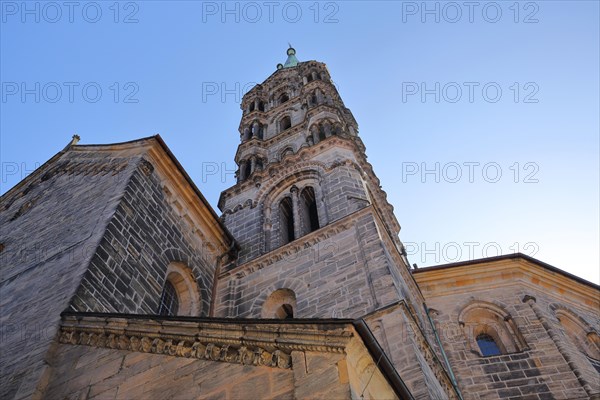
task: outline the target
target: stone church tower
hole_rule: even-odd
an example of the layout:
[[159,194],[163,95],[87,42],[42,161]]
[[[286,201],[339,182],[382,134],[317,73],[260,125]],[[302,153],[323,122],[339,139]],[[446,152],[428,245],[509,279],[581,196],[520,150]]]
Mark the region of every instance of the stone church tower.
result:
[[[325,64],[316,61],[298,62],[294,48],[289,48],[287,61],[262,83],[256,86],[243,97],[241,107],[243,113],[239,128],[240,142],[234,158],[239,167],[236,184],[222,193],[219,203],[224,224],[236,239],[240,247],[237,263],[220,271],[216,315],[225,317],[272,318],[283,316],[298,318],[367,318],[372,330],[379,334],[390,355],[397,360],[399,373],[412,374],[408,384],[417,395],[422,392],[437,398],[444,398],[452,392],[448,377],[435,358],[425,336],[413,333],[424,329],[427,319],[423,313],[423,299],[410,272],[409,264],[398,236],[400,227],[365,153],[365,147],[358,134],[358,125],[350,110],[346,108],[332,80]],[[442,394],[443,390],[435,378],[438,374],[449,394]]]
[[[400,227],[372,169],[366,158],[365,147],[358,135],[358,126],[350,110],[344,106],[324,64],[313,61],[298,63],[294,48],[289,48],[287,61],[272,75],[245,95],[241,105],[243,113],[240,125],[240,143],[234,158],[239,167],[236,184],[222,193],[219,202],[224,224],[236,239],[240,247],[236,269],[226,272],[237,280],[225,282],[229,303],[220,305],[222,315],[245,315],[249,312],[256,314],[256,308],[247,311],[248,301],[267,288],[257,288],[252,277],[274,284],[274,279],[287,279],[301,302],[294,307],[295,317],[356,317],[400,299],[415,299],[416,291],[412,281],[398,236]],[[259,292],[252,293],[245,289],[246,284],[255,287]]]

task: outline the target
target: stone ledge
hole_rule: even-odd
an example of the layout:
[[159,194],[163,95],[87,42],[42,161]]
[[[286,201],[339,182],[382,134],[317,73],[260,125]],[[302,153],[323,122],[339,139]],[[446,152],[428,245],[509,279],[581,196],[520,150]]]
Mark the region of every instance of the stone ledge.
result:
[[240,265],[233,265],[233,268],[225,269],[219,274],[219,280],[229,275],[235,274],[238,279],[279,261],[292,256],[302,250],[316,245],[324,240],[348,229],[353,226],[354,222],[365,215],[373,213],[372,205],[368,205],[325,226],[280,247],[272,250],[245,263]]
[[58,339],[60,343],[166,355],[259,366],[288,369],[292,367],[291,351],[306,351],[344,353],[346,347],[354,335],[354,330],[350,321],[324,322],[303,322],[286,323],[265,321],[244,323],[238,320],[233,321],[188,318],[180,320],[172,318],[135,316],[108,314],[64,313]]

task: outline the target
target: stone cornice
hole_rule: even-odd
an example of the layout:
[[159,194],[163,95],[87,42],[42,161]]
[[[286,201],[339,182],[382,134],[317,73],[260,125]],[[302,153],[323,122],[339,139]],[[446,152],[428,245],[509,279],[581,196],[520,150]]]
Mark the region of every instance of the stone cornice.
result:
[[199,199],[196,189],[192,186],[173,159],[165,152],[163,147],[157,143],[150,148],[148,154],[152,158],[152,163],[155,167],[155,171],[161,176],[162,185],[167,188],[170,193],[171,197],[181,203],[182,209],[188,210],[185,213],[190,217],[194,224],[195,234],[199,236],[201,243],[211,243],[214,248],[208,249],[214,253],[213,258],[228,251],[231,245],[231,240],[228,233],[218,219],[209,204],[207,204],[203,198]]
[[[296,153],[288,155],[282,160],[278,162],[271,162],[261,171],[254,172],[248,179],[222,191],[219,200],[219,207],[223,212],[227,211],[224,208],[226,199],[233,194],[237,194],[262,184],[262,181],[267,180],[274,175],[280,170],[284,169],[289,165],[295,164],[295,163],[313,158],[320,153],[327,150],[332,147],[338,147],[353,151],[360,155],[356,150],[357,143],[349,137],[337,136],[331,136],[314,145],[301,147]],[[326,168],[329,171],[337,167],[342,164],[334,162]],[[350,159],[345,162],[351,163]]]
[[507,287],[519,285],[543,292],[551,296],[559,297],[562,302],[567,302],[579,307],[583,306],[590,307],[596,310],[600,307],[599,292],[597,288],[579,282],[565,275],[544,268],[522,257],[513,257],[500,256],[496,259],[488,259],[475,260],[465,265],[461,265],[445,268],[440,267],[422,268],[412,273],[427,299],[478,290],[488,290],[492,287]]
[[370,182],[371,193],[375,202],[390,225],[390,229],[395,233],[400,230],[400,226],[393,212],[393,207],[387,200],[387,195],[380,185],[380,181],[376,176],[371,165],[361,149],[362,143],[359,137],[339,136],[330,136],[317,144],[300,148],[295,154],[287,156],[279,162],[269,164],[261,171],[253,173],[250,178],[223,191],[220,196],[218,205],[224,215],[232,213],[234,209],[244,208],[248,200],[251,207],[257,206],[258,197],[255,196],[254,201],[250,199],[236,205],[229,205],[225,208],[226,199],[232,195],[240,193],[253,187],[261,186],[263,181],[272,178],[279,171],[285,171],[289,166],[296,167],[301,163],[317,156],[320,152],[324,152],[333,147],[346,149],[355,153],[356,157],[352,160],[335,161],[326,166],[319,163],[327,172],[342,165],[352,165],[360,172],[366,180]]
[[302,72],[317,66],[323,67],[327,71],[326,64],[315,60],[307,60],[299,63],[296,67],[277,70],[275,71],[261,83],[256,85],[243,96],[242,103],[241,103],[243,107],[246,103],[245,102],[257,95],[258,92],[263,91],[269,92],[282,83],[280,82],[286,78],[283,77],[294,73],[298,74],[298,71]]
[[[327,110],[337,115],[339,119],[347,125],[347,121],[345,121],[345,117],[341,111],[340,107],[323,103],[314,107],[306,113],[305,119],[301,122],[282,132],[280,132],[271,137],[264,139],[253,138],[243,142],[237,148],[234,158],[236,163],[240,161],[241,155],[247,150],[253,147],[257,147],[266,149],[276,145],[280,142],[283,142],[290,137],[300,132],[307,132],[308,127],[308,123],[313,114],[320,111]],[[283,107],[271,116],[270,112],[260,112],[255,119],[266,121],[273,120],[277,116],[283,116],[282,111],[286,108],[282,105],[275,108]],[[240,123],[240,131],[247,121],[245,116]],[[298,105],[298,103],[291,103],[286,106],[292,108]],[[247,115],[252,115],[256,112],[253,112]],[[254,122],[254,119],[249,120]]]
[[286,369],[292,366],[290,351],[309,351],[343,353],[355,333],[350,321],[341,321],[337,323],[302,321],[287,322],[262,320],[260,324],[249,320],[247,323],[239,320],[214,320],[195,318],[173,318],[101,314],[70,313],[63,315],[59,336],[60,343],[175,356],[250,365],[273,367]]
[[237,278],[241,278],[245,276],[288,257],[291,257],[301,251],[316,245],[322,241],[343,231],[350,229],[358,219],[368,214],[373,213],[372,206],[370,205],[342,218],[285,245],[271,251],[252,260],[241,265],[237,265],[230,269],[224,269],[219,276],[220,279],[230,275],[235,274]]

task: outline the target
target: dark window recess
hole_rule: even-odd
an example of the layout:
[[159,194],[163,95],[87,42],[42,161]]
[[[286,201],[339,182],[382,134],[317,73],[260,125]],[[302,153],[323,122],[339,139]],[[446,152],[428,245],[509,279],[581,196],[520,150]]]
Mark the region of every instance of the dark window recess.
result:
[[294,232],[294,222],[292,201],[288,196],[281,201],[280,206],[281,233],[282,237],[282,243],[285,244],[290,242],[295,239]]
[[303,205],[302,211],[305,228],[303,233],[306,234],[312,232],[320,228],[319,224],[317,208],[315,193],[312,187],[307,187],[301,192],[302,207]]
[[291,119],[289,116],[285,116],[281,121],[281,126],[280,124],[281,130],[282,131],[284,131],[290,128],[291,128]]
[[160,315],[173,316],[177,315],[179,307],[179,302],[176,290],[172,283],[168,279],[165,283],[161,297],[158,314]]
[[589,360],[592,365],[596,370],[599,374],[600,372],[600,360],[596,360],[592,358],[588,357]]
[[479,334],[476,339],[480,349],[483,356],[491,356],[500,355],[501,351],[495,340],[491,336],[487,334]]
[[283,319],[292,319],[294,318],[293,311],[293,307],[289,304],[282,304],[276,312],[276,318]]

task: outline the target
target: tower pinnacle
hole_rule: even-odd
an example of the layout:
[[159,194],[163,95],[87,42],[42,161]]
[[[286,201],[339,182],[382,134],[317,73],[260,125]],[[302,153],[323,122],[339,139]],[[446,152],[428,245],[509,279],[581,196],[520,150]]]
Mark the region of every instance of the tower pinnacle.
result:
[[288,57],[284,65],[280,64],[277,65],[277,69],[289,68],[297,66],[299,62],[295,55],[296,54],[296,50],[288,43],[289,47],[286,53]]

